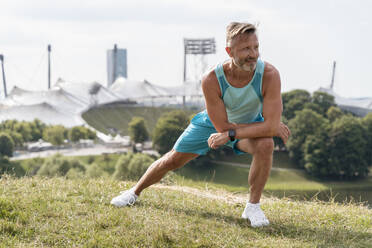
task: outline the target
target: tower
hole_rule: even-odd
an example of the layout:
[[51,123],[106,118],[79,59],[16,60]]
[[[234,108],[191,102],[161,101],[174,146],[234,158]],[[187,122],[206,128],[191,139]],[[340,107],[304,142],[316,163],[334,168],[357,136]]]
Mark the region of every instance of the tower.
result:
[[127,50],[125,49],[119,49],[116,44],[115,44],[113,49],[108,50],[107,53],[107,72],[108,80],[107,87],[109,87],[114,83],[117,78],[121,76],[122,77],[127,78]]

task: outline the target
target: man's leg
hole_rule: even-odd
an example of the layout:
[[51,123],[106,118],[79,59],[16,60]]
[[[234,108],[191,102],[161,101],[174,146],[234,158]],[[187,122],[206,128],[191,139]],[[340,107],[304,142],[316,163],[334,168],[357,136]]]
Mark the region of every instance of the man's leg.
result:
[[190,153],[186,153],[178,152],[173,149],[172,150],[153,163],[151,165],[137,183],[134,189],[135,194],[138,195],[142,192],[142,190],[160,181],[168,171],[176,169],[181,167],[191,160],[199,156],[198,154]]
[[250,198],[246,205],[244,210],[242,214],[242,218],[250,220],[252,227],[259,227],[269,225],[269,221],[262,210],[259,203],[263,189],[269,176],[272,163],[272,156],[274,144],[272,138],[258,138],[254,139],[244,139],[239,141],[237,145],[238,149],[252,154],[253,158],[248,178],[248,182],[250,186]]
[[253,159],[252,161],[248,178],[248,182],[250,186],[250,198],[249,202],[253,203],[257,203],[259,202],[265,185],[269,176],[272,165],[274,145],[273,138],[257,138],[255,139],[246,139],[240,140],[237,144],[238,149],[253,155]]
[[121,207],[129,205],[133,205],[136,201],[139,195],[142,191],[144,189],[155,183],[159,182],[164,175],[169,171],[181,167],[189,161],[198,156],[198,154],[190,153],[183,153],[172,150],[166,154],[152,164],[141,178],[134,187],[128,190],[121,192],[121,194],[115,197],[111,200],[111,204],[116,206]]

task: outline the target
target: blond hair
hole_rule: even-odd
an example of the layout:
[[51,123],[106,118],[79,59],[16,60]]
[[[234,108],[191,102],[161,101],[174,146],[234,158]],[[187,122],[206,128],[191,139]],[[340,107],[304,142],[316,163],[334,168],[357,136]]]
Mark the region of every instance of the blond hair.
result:
[[227,26],[226,33],[226,46],[230,47],[233,39],[239,35],[244,33],[248,34],[257,32],[256,31],[256,26],[252,24],[248,23],[232,22]]

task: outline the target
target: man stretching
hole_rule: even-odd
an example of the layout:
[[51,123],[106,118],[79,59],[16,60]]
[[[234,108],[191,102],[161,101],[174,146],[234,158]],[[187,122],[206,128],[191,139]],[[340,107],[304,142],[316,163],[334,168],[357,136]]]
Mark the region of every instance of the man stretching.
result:
[[253,24],[232,22],[227,26],[226,49],[230,59],[218,65],[212,70],[206,73],[202,80],[202,87],[207,109],[199,113],[192,119],[190,124],[176,142],[172,150],[153,163],[133,188],[123,192],[111,200],[111,204],[119,207],[134,204],[142,190],[159,181],[167,172],[181,167],[191,160],[201,155],[205,155],[211,148],[216,149],[223,145],[230,146],[236,154],[248,153],[252,154],[253,158],[249,173],[248,182],[250,186],[250,197],[242,214],[242,218],[249,219],[252,227],[267,226],[269,222],[260,207],[260,198],[271,170],[274,145],[272,136],[279,136],[285,144],[290,134],[288,127],[280,122],[282,112],[281,85],[279,73],[271,64],[262,61],[259,57],[259,44],[256,33],[256,28]]

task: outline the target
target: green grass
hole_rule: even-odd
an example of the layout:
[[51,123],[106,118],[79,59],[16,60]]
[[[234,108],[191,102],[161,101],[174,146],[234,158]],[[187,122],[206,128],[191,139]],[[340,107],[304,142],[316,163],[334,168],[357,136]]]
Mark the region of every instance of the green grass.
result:
[[[157,121],[159,117],[165,113],[177,109],[173,108],[157,107],[152,107],[134,106],[116,103],[104,105],[92,108],[82,114],[82,118],[91,126],[101,132],[106,134],[110,133],[110,129],[114,128],[119,131],[123,135],[128,135],[128,125],[133,117],[142,117],[145,119],[146,127],[150,134],[152,133]],[[185,110],[187,114],[195,113],[198,111]]]
[[[248,221],[241,220],[240,216],[244,207],[245,195],[237,196],[225,191],[206,190],[193,190],[197,193],[179,191],[185,187],[162,188],[153,187],[143,192],[138,203],[132,207],[124,208],[111,207],[108,201],[120,191],[131,186],[133,182],[120,182],[107,179],[90,179],[68,180],[61,178],[46,179],[35,177],[18,179],[6,176],[0,179],[0,247],[369,247],[372,242],[372,210],[356,204],[340,204],[332,202],[325,203],[316,201],[304,202],[285,199],[263,198],[263,208],[271,222],[271,226],[255,229],[251,228]],[[220,198],[218,199],[201,196],[206,193]]]
[[[297,170],[283,170],[273,169],[264,190],[264,195],[272,195],[278,197],[288,197],[305,200],[311,199],[315,196],[320,199],[327,201],[333,197],[338,201],[369,201],[370,205],[372,202],[372,177],[355,181],[328,181],[322,180],[309,176],[305,171]],[[198,185],[201,187],[207,183],[210,187],[228,190],[232,192],[248,192],[248,180],[249,168],[236,167],[224,164],[214,164],[208,167],[203,167],[185,166],[175,172],[180,176],[179,181],[183,177],[183,183],[186,185]]]

